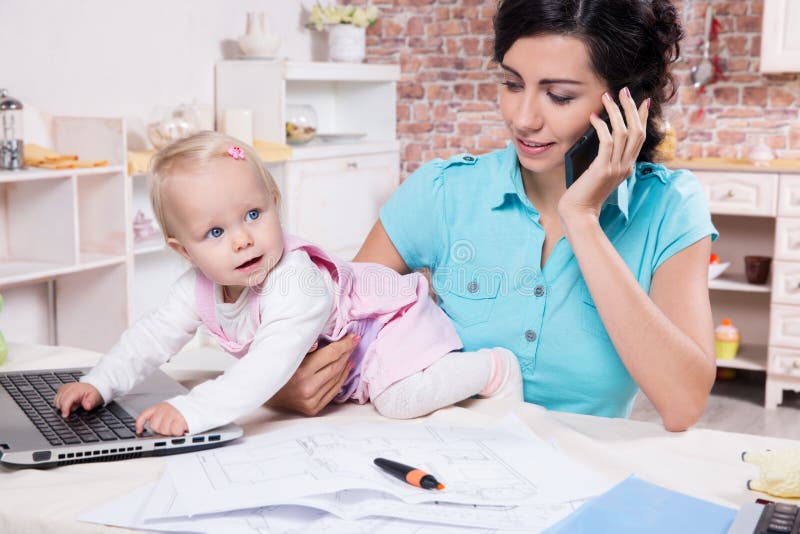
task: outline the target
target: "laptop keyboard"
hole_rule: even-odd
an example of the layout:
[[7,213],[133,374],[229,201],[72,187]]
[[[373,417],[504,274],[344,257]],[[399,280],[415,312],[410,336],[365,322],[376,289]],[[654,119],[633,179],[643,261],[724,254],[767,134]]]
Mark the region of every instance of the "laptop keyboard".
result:
[[[78,371],[52,372],[35,372],[31,372],[0,375],[0,383],[51,445],[72,445],[113,441],[135,437],[135,419],[116,403],[112,402],[105,406],[96,408],[88,412],[80,408],[65,419],[53,405],[52,401],[58,388],[65,383],[78,381],[83,374]],[[150,431],[145,431],[142,436],[151,436]]]

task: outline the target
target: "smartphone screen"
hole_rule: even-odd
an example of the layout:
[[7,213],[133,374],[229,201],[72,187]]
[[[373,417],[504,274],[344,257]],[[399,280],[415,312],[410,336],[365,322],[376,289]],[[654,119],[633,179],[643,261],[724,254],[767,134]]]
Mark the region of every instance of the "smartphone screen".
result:
[[[597,156],[599,149],[599,140],[596,130],[591,124],[590,127],[580,136],[576,142],[565,154],[566,187],[569,188],[587,169]],[[635,89],[631,93],[637,109],[641,102],[641,95],[639,90]],[[611,130],[610,119],[605,111],[599,116]],[[615,98],[615,103],[620,104]]]

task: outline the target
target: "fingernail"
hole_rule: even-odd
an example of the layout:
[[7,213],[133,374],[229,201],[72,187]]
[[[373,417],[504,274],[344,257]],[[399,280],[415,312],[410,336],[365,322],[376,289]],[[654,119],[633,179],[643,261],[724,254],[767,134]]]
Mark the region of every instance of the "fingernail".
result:
[[353,339],[353,344],[356,345],[361,342],[362,337],[360,335],[356,335]]
[[651,98],[647,98],[646,101],[646,106],[649,110],[651,102]]
[[592,112],[590,116],[592,118],[590,119],[595,119],[599,118],[598,114],[596,112]]
[[603,98],[609,101],[612,101],[612,97],[611,96],[608,92],[606,92],[603,94]]
[[626,85],[623,90],[625,95],[629,98],[631,97],[631,95],[628,87]]

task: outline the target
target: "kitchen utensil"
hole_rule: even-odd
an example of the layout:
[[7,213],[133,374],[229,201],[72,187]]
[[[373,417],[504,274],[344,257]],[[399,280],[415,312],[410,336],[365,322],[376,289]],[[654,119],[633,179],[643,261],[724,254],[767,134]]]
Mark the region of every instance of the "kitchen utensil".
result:
[[0,135],[0,169],[9,170],[17,170],[22,168],[24,163],[23,152],[24,148],[23,135],[23,106],[20,101],[9,96],[6,89],[0,89],[0,126],[1,130]]
[[699,63],[691,68],[690,76],[694,86],[698,90],[710,83],[714,77],[714,65],[709,56],[710,40],[710,36],[713,17],[713,8],[709,5],[706,10],[705,29],[703,48],[703,55]]

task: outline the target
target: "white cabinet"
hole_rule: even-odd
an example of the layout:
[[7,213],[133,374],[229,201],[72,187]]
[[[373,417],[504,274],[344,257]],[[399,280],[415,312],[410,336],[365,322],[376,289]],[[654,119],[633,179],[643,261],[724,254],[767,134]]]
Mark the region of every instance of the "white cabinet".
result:
[[131,317],[129,276],[132,263],[128,180],[125,163],[126,152],[124,121],[119,119],[56,117],[52,127],[54,150],[64,154],[77,154],[83,159],[106,159],[109,166],[84,169],[47,170],[34,168],[0,172],[0,289],[6,302],[0,317],[0,324],[8,340],[39,343],[53,343],[103,350],[108,349],[128,325]]
[[221,61],[216,67],[216,112],[219,126],[228,108],[244,108],[252,111],[254,139],[285,144],[287,107],[294,105],[310,105],[318,118],[318,134],[357,134],[358,142],[325,142],[319,137],[306,144],[294,145],[291,158],[283,164],[268,166],[283,192],[282,213],[285,230],[317,243],[344,259],[351,259],[377,218],[379,208],[399,184],[399,144],[396,139],[396,83],[400,76],[399,65],[389,65],[300,62],[280,60]]
[[399,156],[397,152],[383,152],[375,154],[293,161],[287,164],[283,188],[283,217],[286,230],[311,241],[322,244],[339,257],[350,259],[355,255],[378,216],[379,209],[397,186],[399,169]]
[[800,3],[796,0],[764,0],[761,41],[761,55],[760,68],[761,72],[800,72],[800,19]]
[[[765,407],[772,408],[781,403],[784,389],[800,390],[800,175],[762,168],[753,168],[746,170],[694,170],[707,193],[714,223],[720,232],[720,237],[712,248],[722,261],[730,261],[732,265],[720,278],[710,281],[712,311],[715,323],[727,316],[741,329],[743,341],[739,354],[735,360],[717,360],[717,366],[765,372]],[[773,256],[770,284],[756,285],[746,283],[743,259],[745,255]]]
[[727,172],[704,172],[701,183],[709,199],[709,207],[712,213],[726,214],[775,216],[776,210],[776,193],[778,185],[777,175],[771,174],[764,174],[757,180],[753,180],[752,174]]

